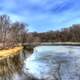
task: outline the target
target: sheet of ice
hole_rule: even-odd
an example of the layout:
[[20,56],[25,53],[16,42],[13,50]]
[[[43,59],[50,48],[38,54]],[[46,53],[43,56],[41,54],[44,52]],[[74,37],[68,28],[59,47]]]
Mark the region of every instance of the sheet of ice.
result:
[[76,46],[40,46],[35,48],[34,47],[34,52],[29,58],[24,61],[25,65],[24,66],[24,70],[25,74],[27,70],[31,75],[32,75],[37,78],[41,79],[50,80],[58,80],[56,79],[61,80],[80,80],[80,47]]
[[[56,51],[61,50],[62,51],[66,50],[66,48],[62,46],[57,47],[59,46],[39,46],[34,48],[34,53],[37,52],[50,51]],[[67,47],[69,47],[68,45]]]

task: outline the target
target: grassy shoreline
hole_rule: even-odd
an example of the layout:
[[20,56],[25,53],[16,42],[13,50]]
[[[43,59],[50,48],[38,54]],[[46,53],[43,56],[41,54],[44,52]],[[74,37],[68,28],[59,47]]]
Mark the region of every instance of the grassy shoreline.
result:
[[19,54],[19,52],[24,48],[21,46],[19,47],[15,47],[10,49],[4,50],[0,50],[0,60],[4,59],[8,57],[13,57],[15,55]]

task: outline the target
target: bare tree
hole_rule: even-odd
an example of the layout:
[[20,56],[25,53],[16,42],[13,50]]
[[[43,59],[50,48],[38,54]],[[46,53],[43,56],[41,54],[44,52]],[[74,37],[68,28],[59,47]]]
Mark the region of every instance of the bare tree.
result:
[[[0,43],[4,43],[3,44],[2,48],[5,48],[11,46],[9,47],[13,46],[17,46],[18,44],[23,42],[23,38],[24,40],[25,36],[23,36],[27,34],[27,25],[23,23],[19,22],[11,23],[9,16],[5,15],[1,15],[3,16],[0,16]],[[25,27],[26,25],[26,29]]]
[[1,35],[0,33],[1,37],[0,35],[1,39],[2,43],[3,43],[3,47],[7,46],[6,45],[5,42],[6,44],[6,38],[9,28],[10,22],[9,24],[10,21],[9,16],[3,15],[1,16],[0,17],[0,28],[1,30],[0,31]]
[[[11,37],[15,37],[14,38],[13,40],[16,44],[17,45],[19,43],[23,43],[23,39],[25,34],[26,34],[27,30],[25,28],[25,24],[23,23],[16,22],[12,24],[11,29]],[[26,27],[27,27],[27,26],[26,25]],[[11,39],[12,39],[13,38],[11,38]]]

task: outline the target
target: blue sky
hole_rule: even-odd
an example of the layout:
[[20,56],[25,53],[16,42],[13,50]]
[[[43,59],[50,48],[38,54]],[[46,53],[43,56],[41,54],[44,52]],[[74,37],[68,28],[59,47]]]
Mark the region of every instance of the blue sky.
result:
[[80,0],[0,0],[0,14],[6,14],[10,16],[11,20],[15,21],[19,21],[27,23],[30,26],[28,27],[29,31],[45,32],[43,31],[55,30],[60,29],[62,28],[71,26],[73,24],[79,24],[80,22]]

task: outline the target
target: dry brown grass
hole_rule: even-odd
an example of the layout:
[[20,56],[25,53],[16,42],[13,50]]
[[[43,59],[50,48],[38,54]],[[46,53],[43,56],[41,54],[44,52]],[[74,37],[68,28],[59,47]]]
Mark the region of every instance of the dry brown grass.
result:
[[8,57],[13,57],[15,55],[19,54],[19,50],[20,52],[23,48],[21,45],[20,47],[16,47],[11,49],[5,50],[1,50],[0,53],[0,60]]

